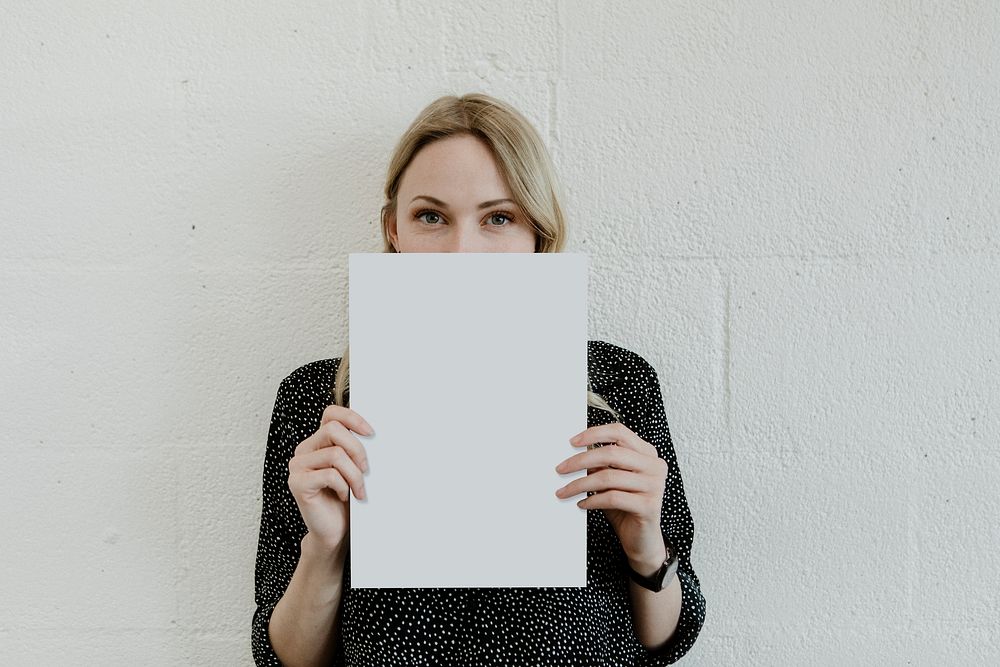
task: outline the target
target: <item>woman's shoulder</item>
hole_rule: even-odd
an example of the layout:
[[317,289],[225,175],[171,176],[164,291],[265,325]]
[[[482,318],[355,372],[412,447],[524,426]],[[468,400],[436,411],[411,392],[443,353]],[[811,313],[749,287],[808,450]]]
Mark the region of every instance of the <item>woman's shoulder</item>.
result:
[[598,386],[606,387],[635,382],[655,373],[651,364],[638,353],[616,344],[602,340],[588,340],[588,371],[592,385],[599,394]]
[[321,381],[329,377],[331,381],[341,360],[341,356],[336,358],[321,359],[306,363],[296,368],[285,377],[281,382],[293,385],[298,385],[312,383],[317,381]]
[[280,384],[279,393],[285,398],[298,404],[314,402],[324,407],[330,403],[335,377],[342,357],[328,358],[306,363],[296,368],[284,377]]

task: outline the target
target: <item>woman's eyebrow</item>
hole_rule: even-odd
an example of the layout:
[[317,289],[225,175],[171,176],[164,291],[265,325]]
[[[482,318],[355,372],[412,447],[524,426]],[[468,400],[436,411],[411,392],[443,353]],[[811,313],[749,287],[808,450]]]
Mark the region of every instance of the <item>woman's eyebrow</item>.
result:
[[[418,199],[424,199],[429,201],[436,205],[448,210],[448,205],[444,202],[436,198],[426,195],[416,195],[411,202],[415,201]],[[481,203],[477,208],[482,209],[502,203],[509,202],[516,205],[516,202],[508,198],[492,200]]]

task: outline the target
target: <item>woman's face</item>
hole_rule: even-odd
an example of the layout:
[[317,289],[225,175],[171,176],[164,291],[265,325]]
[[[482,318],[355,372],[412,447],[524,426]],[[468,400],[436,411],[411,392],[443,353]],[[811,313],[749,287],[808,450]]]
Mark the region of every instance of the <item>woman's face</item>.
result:
[[420,149],[403,173],[397,195],[397,212],[389,222],[389,236],[395,248],[401,252],[534,252],[536,236],[524,213],[512,200],[512,194],[499,171],[490,151],[482,141],[469,135],[459,135],[437,140]]

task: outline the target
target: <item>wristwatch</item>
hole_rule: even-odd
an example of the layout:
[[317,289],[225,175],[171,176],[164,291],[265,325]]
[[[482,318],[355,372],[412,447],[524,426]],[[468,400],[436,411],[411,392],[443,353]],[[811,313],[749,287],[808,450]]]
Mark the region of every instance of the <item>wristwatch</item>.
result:
[[631,579],[641,586],[654,592],[658,592],[670,584],[677,571],[678,565],[678,559],[675,551],[665,540],[665,545],[667,553],[666,558],[658,571],[648,577],[644,577],[633,570],[626,559],[626,568]]

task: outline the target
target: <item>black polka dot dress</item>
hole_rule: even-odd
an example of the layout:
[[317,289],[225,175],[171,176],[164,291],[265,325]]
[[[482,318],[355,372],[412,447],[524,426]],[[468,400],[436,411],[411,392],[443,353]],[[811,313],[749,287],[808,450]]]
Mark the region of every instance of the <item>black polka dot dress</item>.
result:
[[[578,588],[487,588],[351,589],[349,553],[346,559],[334,665],[378,666],[397,665],[668,665],[678,660],[691,648],[703,625],[706,604],[691,562],[693,525],[667,424],[658,378],[652,366],[637,353],[604,341],[588,341],[588,370],[592,389],[619,413],[622,423],[655,447],[670,466],[661,512],[661,527],[668,542],[678,551],[683,604],[678,626],[667,645],[652,653],[641,645],[634,632],[625,555],[618,537],[600,509],[587,510],[587,586]],[[332,403],[332,388],[340,358],[314,361],[298,368],[280,383],[270,425],[263,475],[263,503],[255,573],[255,610],[252,620],[251,645],[256,665],[281,665],[269,641],[268,624],[273,609],[285,591],[298,562],[300,542],[307,530],[287,483],[287,465],[298,444],[317,430],[324,408]],[[616,421],[609,412],[588,405],[588,427]]]

